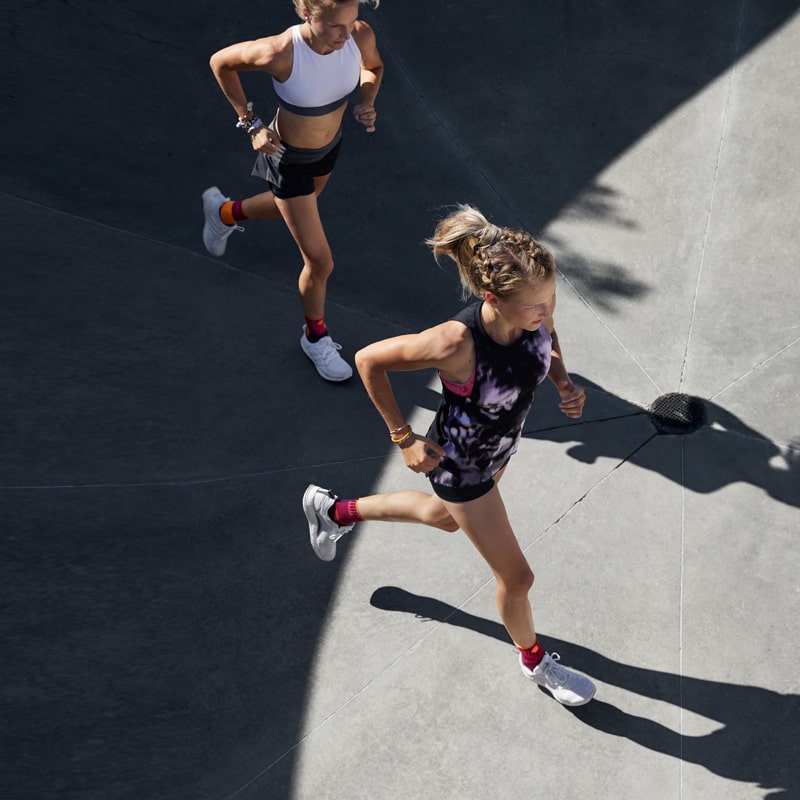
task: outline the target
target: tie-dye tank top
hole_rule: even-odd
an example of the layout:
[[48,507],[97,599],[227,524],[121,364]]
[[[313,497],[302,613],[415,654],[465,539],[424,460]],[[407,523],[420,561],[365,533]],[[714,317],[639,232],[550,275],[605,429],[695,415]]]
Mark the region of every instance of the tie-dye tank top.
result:
[[432,482],[455,488],[471,486],[485,482],[494,476],[517,450],[524,423],[532,405],[535,388],[546,376],[550,367],[552,340],[549,332],[544,325],[534,332],[527,331],[516,341],[509,345],[502,345],[491,339],[484,329],[480,316],[481,302],[466,307],[452,318],[469,327],[474,341],[476,366],[474,376],[467,384],[459,385],[443,381],[442,398],[434,420],[426,435],[445,449],[446,455],[428,476]]

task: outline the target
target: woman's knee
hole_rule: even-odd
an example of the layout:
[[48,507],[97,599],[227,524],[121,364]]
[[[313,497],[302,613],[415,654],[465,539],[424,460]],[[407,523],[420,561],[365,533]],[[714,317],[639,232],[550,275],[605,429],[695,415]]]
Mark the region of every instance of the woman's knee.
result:
[[507,594],[522,596],[526,596],[534,584],[535,576],[533,572],[527,564],[505,574],[498,574],[497,579]]
[[435,526],[447,532],[454,532],[458,531],[460,526],[458,524],[449,514],[446,514],[441,517]]
[[306,257],[304,261],[304,267],[310,276],[314,281],[325,281],[332,274],[334,267],[333,257],[328,254],[327,256],[322,256],[314,258],[310,257]]
[[459,525],[450,514],[445,506],[438,498],[434,496],[426,503],[422,506],[422,522],[427,525],[441,529],[448,532],[454,532],[459,529]]

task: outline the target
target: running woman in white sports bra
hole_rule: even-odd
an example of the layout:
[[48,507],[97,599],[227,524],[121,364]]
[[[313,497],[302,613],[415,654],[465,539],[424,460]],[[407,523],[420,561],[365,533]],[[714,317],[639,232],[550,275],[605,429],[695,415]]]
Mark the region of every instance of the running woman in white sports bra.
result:
[[[305,321],[300,345],[321,376],[330,381],[344,381],[352,376],[352,368],[339,354],[340,346],[330,338],[324,318],[327,281],[333,269],[333,258],[319,214],[317,199],[329,179],[339,151],[343,118],[350,94],[359,87],[360,100],[353,108],[354,117],[369,132],[374,132],[376,116],[374,104],[383,73],[383,65],[371,27],[358,18],[359,2],[369,2],[376,8],[380,0],[293,0],[296,12],[303,22],[280,34],[227,47],[211,56],[210,66],[222,90],[238,116],[237,126],[258,154],[252,173],[266,181],[270,190],[233,202],[214,185],[203,192],[204,224],[203,243],[211,255],[223,256],[228,238],[243,220],[283,218],[301,253],[303,264],[298,284]],[[262,119],[243,89],[238,72],[263,71],[270,75],[279,102],[276,115]]]

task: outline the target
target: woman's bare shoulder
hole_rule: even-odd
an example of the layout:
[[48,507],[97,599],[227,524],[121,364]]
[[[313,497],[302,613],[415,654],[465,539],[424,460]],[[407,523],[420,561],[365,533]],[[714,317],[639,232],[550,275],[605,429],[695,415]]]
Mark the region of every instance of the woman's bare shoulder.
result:
[[457,320],[451,319],[438,325],[434,328],[442,339],[446,346],[455,349],[459,348],[466,342],[472,340],[470,331],[466,324]]
[[470,357],[473,349],[473,341],[469,329],[464,323],[454,320],[448,320],[424,331],[419,334],[427,340],[432,356],[435,352],[435,358],[441,366],[459,362]]
[[374,39],[375,35],[373,30],[369,24],[363,20],[359,19],[355,22],[352,35],[357,41],[361,38],[365,37]]
[[374,56],[376,49],[376,37],[374,32],[370,25],[362,20],[357,20],[351,34],[357,45],[362,55],[367,55]]
[[282,33],[235,44],[220,52],[219,56],[224,56],[228,66],[235,69],[265,70],[277,77],[280,72],[291,71],[293,56],[293,46],[292,29],[289,28]]

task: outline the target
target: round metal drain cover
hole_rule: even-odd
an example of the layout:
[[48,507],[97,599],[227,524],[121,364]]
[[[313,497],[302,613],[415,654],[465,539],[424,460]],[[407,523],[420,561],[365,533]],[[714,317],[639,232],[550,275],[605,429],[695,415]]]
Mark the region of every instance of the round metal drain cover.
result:
[[649,411],[651,420],[658,431],[662,433],[673,434],[683,434],[693,432],[705,423],[705,412],[703,404],[698,398],[680,393],[668,393],[657,398],[651,405]]

